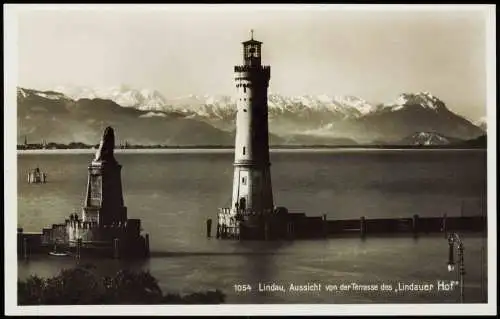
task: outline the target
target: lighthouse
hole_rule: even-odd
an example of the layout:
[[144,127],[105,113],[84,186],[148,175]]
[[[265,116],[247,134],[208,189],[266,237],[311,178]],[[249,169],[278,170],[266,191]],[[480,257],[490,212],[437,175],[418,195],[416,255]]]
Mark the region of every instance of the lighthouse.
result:
[[273,206],[273,199],[271,182],[268,133],[268,117],[267,94],[270,76],[270,67],[261,65],[261,50],[262,42],[253,40],[253,30],[251,40],[243,42],[243,65],[238,65],[234,67],[237,98],[236,133],[234,155],[234,171],[232,201],[234,211],[249,212],[260,214],[268,214],[272,212]]
[[231,207],[220,209],[218,220],[218,234],[222,237],[240,237],[240,231],[246,230],[248,234],[253,233],[252,237],[260,237],[256,234],[262,232],[266,218],[272,215],[274,207],[270,169],[268,117],[267,92],[270,78],[270,67],[261,64],[262,42],[253,39],[253,29],[251,39],[242,43],[243,47],[243,63],[234,67],[235,82],[237,93],[236,131],[234,151],[234,169]]

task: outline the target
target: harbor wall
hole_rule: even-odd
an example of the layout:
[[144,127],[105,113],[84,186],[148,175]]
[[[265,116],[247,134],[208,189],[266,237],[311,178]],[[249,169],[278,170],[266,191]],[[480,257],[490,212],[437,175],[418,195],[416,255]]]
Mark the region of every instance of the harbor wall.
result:
[[123,257],[125,258],[129,257],[140,258],[149,256],[149,235],[141,235],[140,220],[136,219],[130,219],[126,222],[105,226],[100,226],[93,222],[84,222],[80,220],[71,218],[66,220],[64,224],[53,224],[51,228],[43,228],[42,232],[30,233],[23,232],[23,228],[18,228],[17,240],[18,256],[26,258],[33,254],[46,253],[53,251],[54,247],[70,254],[85,254],[89,256],[113,256],[119,258]]
[[420,217],[416,214],[410,218],[369,219],[362,217],[357,219],[335,220],[327,220],[325,214],[321,217],[309,217],[302,213],[288,213],[281,216],[277,214],[270,216],[251,219],[245,218],[238,224],[239,231],[235,230],[233,221],[230,226],[224,224],[225,218],[219,218],[217,228],[217,238],[228,239],[254,239],[258,240],[275,239],[306,239],[349,236],[351,235],[360,236],[400,235],[409,234],[416,236],[433,233],[464,232],[486,232],[487,226],[487,219],[483,216],[449,217],[445,215],[441,217]]

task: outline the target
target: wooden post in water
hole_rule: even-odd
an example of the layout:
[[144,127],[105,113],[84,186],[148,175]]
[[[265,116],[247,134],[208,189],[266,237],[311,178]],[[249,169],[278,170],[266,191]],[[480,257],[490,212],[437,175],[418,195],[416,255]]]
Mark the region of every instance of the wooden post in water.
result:
[[414,237],[418,237],[418,226],[419,216],[420,215],[417,214],[413,215],[412,226],[412,228]]
[[445,239],[446,238],[448,237],[447,234],[447,228],[446,221],[447,215],[445,214],[447,213],[443,214],[442,226],[441,230],[444,234]]
[[150,255],[150,251],[149,238],[149,234],[145,234],[145,254],[148,258]]
[[360,234],[362,238],[365,238],[366,234],[366,221],[364,216],[363,215],[360,219]]
[[328,228],[327,215],[325,214],[323,214],[323,236],[326,237],[327,237],[328,233]]
[[17,255],[18,257],[22,255],[23,253],[23,237],[24,239],[23,232],[23,228],[18,228],[17,231]]
[[244,238],[245,234],[245,230],[244,226],[240,223],[238,225],[239,230],[238,233],[238,239],[240,240]]
[[119,258],[119,240],[118,238],[114,238],[113,241],[113,258]]
[[206,227],[207,237],[209,237],[210,239],[211,235],[212,221],[212,219],[207,219],[206,223]]
[[76,258],[79,260],[81,256],[82,239],[80,238],[78,238],[77,241]]
[[28,240],[25,236],[23,239],[23,253],[24,259],[28,259]]
[[269,240],[269,222],[266,220],[264,223],[264,238],[266,241]]
[[292,221],[288,221],[287,224],[287,235],[288,239],[294,239],[294,234],[293,223]]

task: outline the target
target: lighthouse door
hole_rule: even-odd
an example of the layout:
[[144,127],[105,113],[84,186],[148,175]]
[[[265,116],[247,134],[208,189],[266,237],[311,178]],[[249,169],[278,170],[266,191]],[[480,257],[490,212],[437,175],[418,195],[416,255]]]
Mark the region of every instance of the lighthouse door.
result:
[[239,201],[239,207],[241,210],[245,210],[246,208],[246,199],[243,197],[241,197]]

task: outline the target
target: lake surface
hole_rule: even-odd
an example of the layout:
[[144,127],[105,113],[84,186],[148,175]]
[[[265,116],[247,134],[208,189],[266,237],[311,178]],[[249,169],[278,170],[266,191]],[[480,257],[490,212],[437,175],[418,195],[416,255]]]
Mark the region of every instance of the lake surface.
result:
[[[435,285],[437,280],[456,280],[456,273],[447,272],[448,245],[443,235],[424,236],[416,240],[409,238],[353,238],[283,242],[238,242],[206,238],[205,223],[207,218],[215,218],[218,207],[230,207],[234,153],[226,150],[169,150],[158,152],[117,152],[115,156],[121,165],[125,204],[130,218],[140,218],[145,231],[150,234],[150,244],[153,257],[147,261],[134,263],[115,260],[90,260],[100,273],[112,273],[123,267],[150,269],[164,290],[184,292],[218,288],[228,295],[227,303],[333,303],[458,302],[458,288],[451,291],[404,292],[370,291],[346,291],[328,292],[324,289],[327,284],[392,284],[431,283]],[[486,150],[351,150],[283,150],[271,152],[271,169],[275,205],[288,207],[292,211],[303,211],[312,216],[327,214],[329,219],[368,218],[383,217],[440,216],[478,215],[486,213]],[[81,208],[86,189],[87,167],[93,157],[93,153],[48,152],[18,155],[18,225],[26,231],[40,231],[42,227],[61,222],[70,214]],[[466,302],[486,302],[486,295],[486,240],[481,234],[464,234],[466,272]],[[74,260],[39,256],[18,264],[19,277],[23,278],[33,273],[45,276],[55,275],[61,268],[74,265]],[[322,283],[321,292],[258,292],[258,282],[281,284],[288,290],[290,284]],[[44,185],[27,184],[26,171],[37,166],[48,173],[48,183]],[[252,285],[252,292],[235,292],[234,284]]]

